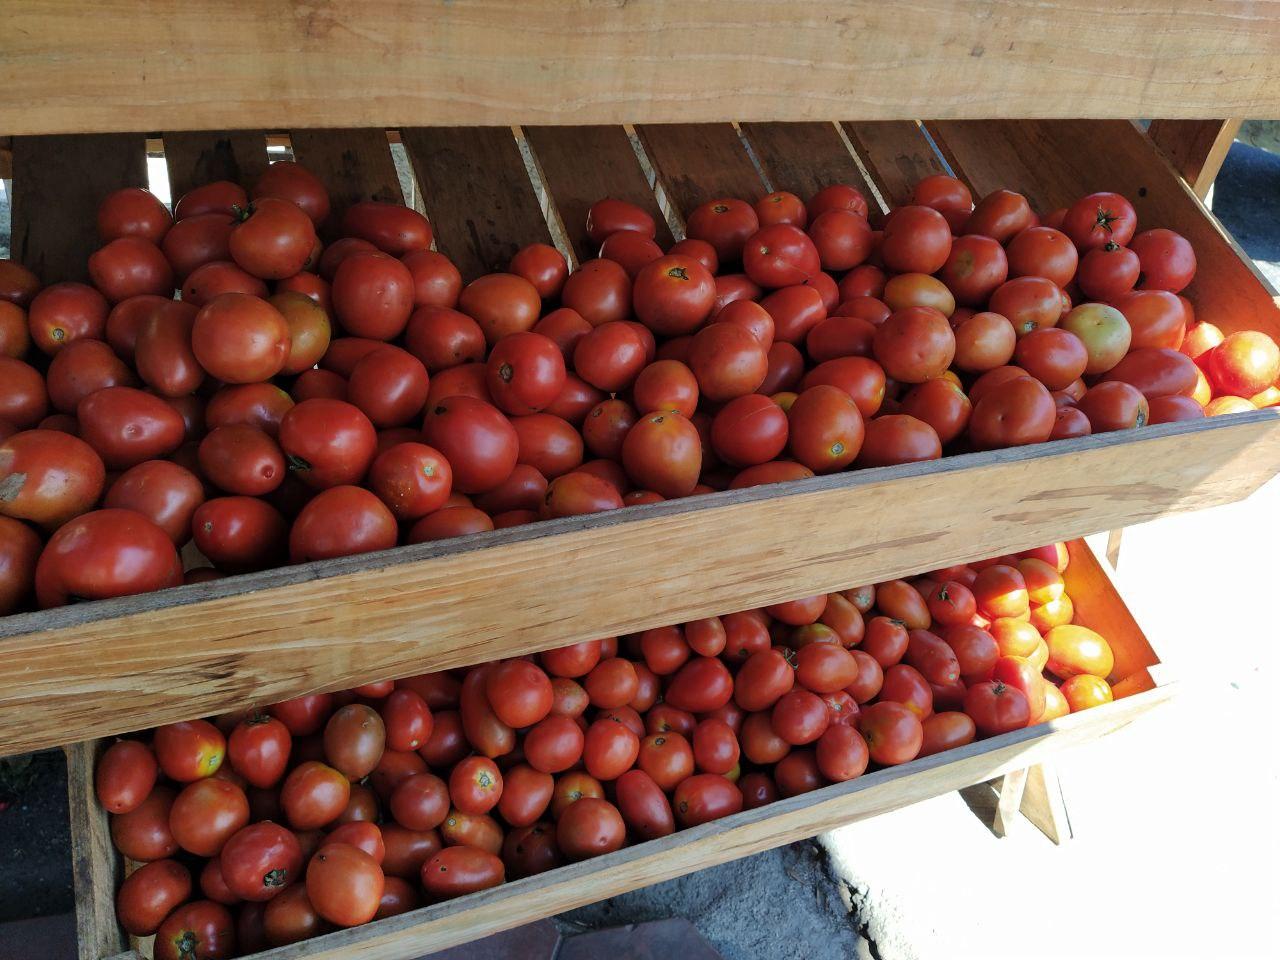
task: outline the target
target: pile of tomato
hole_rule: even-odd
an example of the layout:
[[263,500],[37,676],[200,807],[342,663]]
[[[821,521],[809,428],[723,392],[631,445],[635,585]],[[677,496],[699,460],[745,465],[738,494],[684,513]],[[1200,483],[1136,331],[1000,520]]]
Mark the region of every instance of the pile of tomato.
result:
[[141,865],[118,890],[118,919],[133,936],[156,934],[156,960],[214,960],[296,941],[490,887],[839,782],[1110,701],[1113,653],[1106,639],[1073,620],[1073,604],[1064,587],[1065,546],[1059,544],[901,580],[546,651],[533,656],[384,682],[168,726],[110,745],[97,765],[96,790],[120,853]]
[[[1160,227],[1139,232],[1133,206],[1118,194],[1095,194],[1040,218],[1020,194],[1000,189],[974,205],[963,183],[942,174],[919,182],[912,200],[873,231],[859,190],[835,184],[804,202],[790,193],[711,201],[689,214],[686,237],[664,253],[645,210],[611,198],[593,205],[584,229],[601,253],[571,273],[558,250],[538,243],[518,251],[508,269],[466,283],[448,258],[432,249],[432,227],[421,214],[400,205],[365,201],[333,216],[326,186],[299,164],[275,162],[249,192],[227,181],[197,187],[169,209],[144,189],[111,193],[96,214],[103,245],[88,261],[92,285],[65,281],[45,287],[20,265],[0,260],[0,613],[149,591],[191,581],[726,489],[1203,416],[1277,403],[1280,349],[1263,333],[1222,333],[1179,294],[1195,276],[1195,254],[1184,237]],[[177,551],[191,541],[206,561],[185,573]]]

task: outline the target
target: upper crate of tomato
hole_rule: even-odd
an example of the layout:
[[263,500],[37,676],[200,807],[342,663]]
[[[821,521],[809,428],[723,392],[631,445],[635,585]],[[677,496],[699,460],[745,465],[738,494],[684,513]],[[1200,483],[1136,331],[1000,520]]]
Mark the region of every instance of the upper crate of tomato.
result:
[[[1133,423],[1149,404],[1132,386],[1098,390],[1058,441],[1045,440],[1048,384],[1064,387],[1063,404],[1084,384],[1053,379],[1081,358],[1054,356],[1053,344],[1015,356],[1041,378],[977,385],[1005,328],[961,315],[949,297],[985,305],[961,256],[939,271],[945,283],[921,271],[937,269],[933,226],[952,220],[963,231],[955,181],[933,179],[942,213],[916,212],[889,226],[878,255],[894,276],[857,266],[837,282],[823,272],[811,288],[771,263],[778,245],[757,243],[744,257],[756,278],[781,288],[764,298],[777,343],[771,354],[755,344],[760,311],[745,309],[734,334],[719,322],[683,341],[677,318],[605,294],[631,285],[624,269],[604,260],[571,279],[576,305],[629,317],[633,306],[646,324],[584,322],[569,362],[578,371],[562,418],[521,421],[516,444],[537,451],[521,482],[495,497],[475,439],[491,434],[509,449],[513,428],[493,406],[435,402],[427,416],[425,440],[448,450],[457,486],[476,503],[415,520],[420,534],[400,531],[374,494],[343,487],[304,503],[272,492],[274,510],[253,507],[258,525],[293,523],[294,559],[314,561],[174,589],[18,614],[0,622],[0,749],[13,752],[848,587],[1245,497],[1280,468],[1280,416],[1272,409],[1074,436],[1090,422],[1100,431]],[[865,201],[878,228],[887,208],[907,204],[921,179],[951,169],[977,198],[974,228],[1010,241],[1030,214],[1046,215],[1105,189],[1128,199],[1107,199],[1109,239],[1154,226],[1173,230],[1189,243],[1199,263],[1185,296],[1198,319],[1227,331],[1280,332],[1271,293],[1137,127],[1124,122],[917,122],[399,129],[397,141],[407,151],[412,194],[406,198],[385,130],[291,131],[292,155],[330,187],[328,217],[314,210],[322,238],[348,232],[380,241],[364,201],[408,199],[429,217],[439,251],[456,263],[465,282],[504,269],[530,242],[557,243],[576,267],[598,253],[586,212],[598,198],[626,200],[651,218],[661,247],[685,230],[723,242],[723,231],[698,222],[752,209],[750,204],[703,204],[785,190],[807,199],[836,183],[836,198]],[[146,142],[138,135],[17,139],[14,144],[15,253],[49,280],[79,276],[98,241],[91,213],[115,189],[142,181]],[[692,473],[674,468],[702,457],[699,440],[683,415],[610,430],[583,429],[598,463],[554,483],[548,513],[556,519],[533,520],[526,501],[579,440],[573,427],[606,392],[621,391],[630,400],[638,367],[648,361],[645,339],[658,330],[666,360],[687,359],[709,425],[709,447],[725,463]],[[741,391],[718,387],[723,357],[739,341],[748,367],[768,356],[778,402],[761,404],[765,417],[788,431],[790,454],[812,469],[863,467],[809,478],[797,466],[757,464],[747,433],[720,406]],[[161,145],[174,197],[219,178],[256,182],[268,160],[263,133],[162,134]],[[113,550],[126,516],[99,522],[102,547],[56,536],[42,591],[45,605],[95,596],[94,565]],[[1105,242],[1085,262],[1117,255],[1118,281],[1107,268],[1078,282],[1095,296],[1119,296],[1143,257],[1164,285],[1179,286],[1185,245],[1150,236],[1131,250]],[[346,402],[284,416],[279,445],[252,436],[255,455],[289,454],[295,471],[318,478],[315,436],[352,414]],[[326,381],[370,412],[390,378],[350,337],[328,351],[328,374],[278,382]],[[961,333],[959,375],[910,389],[882,381],[888,401],[831,368],[799,378],[809,360],[857,358],[862,371],[903,381],[931,378],[935,357],[915,345]],[[979,266],[1012,257],[1013,273],[1058,270],[1054,233],[1045,248],[995,239],[954,244]],[[512,279],[483,281],[463,294],[459,305],[492,328],[539,318],[503,309],[519,303]],[[207,369],[245,317],[202,307],[179,342]],[[1062,325],[1080,335],[1056,338],[1102,372],[1114,309],[1088,309]],[[237,476],[246,449],[224,434],[187,461],[217,480],[224,493],[261,478]],[[451,392],[500,392],[508,387],[500,362],[435,371]],[[856,316],[881,300],[857,302],[851,320],[828,325],[829,340],[807,332],[845,296],[879,292],[906,317]],[[823,235],[814,225],[827,267],[850,267],[871,254],[866,230]],[[994,305],[1030,323],[1062,309],[1020,281]],[[226,572],[265,565],[261,552],[218,557],[217,517],[204,516],[196,540]],[[91,398],[76,411],[89,441],[103,447],[117,418]],[[963,396],[992,391],[968,430],[936,458]],[[1152,381],[1186,372],[1185,358],[1127,372],[1152,398],[1170,389]],[[582,350],[615,334],[619,345],[640,345],[642,363],[619,380],[609,349]],[[1093,227],[1079,211],[1062,224],[1086,247]],[[652,387],[688,394],[679,363]],[[137,352],[166,354],[158,320]],[[252,338],[225,355],[226,375],[247,358]],[[621,259],[652,249],[634,238],[610,252]],[[319,295],[324,288],[303,277],[272,282]],[[742,279],[719,281],[719,290],[761,294]],[[640,487],[636,505],[620,508],[621,484]],[[171,562],[151,572],[153,586],[172,583]],[[1160,310],[1145,318],[1154,337],[1168,318]],[[345,526],[353,516],[368,520],[355,542]],[[677,499],[700,480],[715,491]],[[925,450],[913,454],[903,440],[926,438]],[[127,489],[118,495],[127,506],[146,495]],[[346,557],[352,550],[425,542]],[[204,400],[176,403],[194,417]]]

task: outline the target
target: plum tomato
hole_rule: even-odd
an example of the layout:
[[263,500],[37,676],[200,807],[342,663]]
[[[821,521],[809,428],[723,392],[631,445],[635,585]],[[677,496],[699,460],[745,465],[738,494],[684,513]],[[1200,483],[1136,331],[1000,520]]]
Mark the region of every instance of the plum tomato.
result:
[[711,273],[698,261],[679,255],[666,255],[644,266],[635,277],[632,289],[632,301],[636,317],[657,335],[670,337],[694,333],[709,316],[715,301],[715,285]]
[[892,701],[881,701],[862,708],[858,724],[858,731],[864,739],[870,760],[881,765],[893,765],[909,762],[919,755],[923,742],[923,729],[919,717],[907,707]]
[[300,563],[392,548],[397,544],[398,530],[395,517],[376,495],[365,489],[349,485],[339,485],[324,489],[306,504],[294,522],[289,535],[289,553],[292,562]]
[[60,606],[75,600],[103,599],[157,590],[182,584],[182,566],[173,542],[159,526],[140,514],[125,509],[103,509],[82,514],[64,524],[50,539],[35,568],[35,589],[37,601],[42,608]]
[[796,398],[787,414],[788,426],[788,446],[796,460],[816,473],[826,473],[841,469],[852,463],[860,451],[864,436],[863,418],[854,400],[844,390],[828,385],[817,385],[808,388]]

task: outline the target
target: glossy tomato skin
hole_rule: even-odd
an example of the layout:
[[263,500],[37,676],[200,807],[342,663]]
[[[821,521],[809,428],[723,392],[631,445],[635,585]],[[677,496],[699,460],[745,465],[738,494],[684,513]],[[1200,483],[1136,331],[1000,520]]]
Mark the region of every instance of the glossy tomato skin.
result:
[[496,487],[508,478],[516,465],[518,454],[518,438],[515,430],[499,410],[487,403],[470,397],[454,396],[429,405],[423,431],[426,442],[443,454],[452,466],[454,489],[468,494],[481,493]]
[[108,313],[108,303],[101,293],[87,285],[75,282],[62,282],[45,287],[32,299],[28,312],[28,321],[31,339],[42,352],[52,356],[73,340],[82,338],[103,339]]
[[920,720],[915,713],[902,704],[890,701],[882,701],[863,707],[860,717],[858,727],[868,747],[870,759],[880,765],[893,765],[908,762],[918,756],[923,743],[923,730]]
[[83,514],[59,528],[46,546],[36,567],[35,582],[37,601],[44,608],[63,605],[73,598],[100,599],[152,591],[182,584],[182,567],[173,543],[165,532],[145,517],[130,510],[104,509]]
[[928,307],[908,307],[893,314],[876,329],[873,341],[873,351],[876,359],[884,368],[886,374],[896,380],[907,383],[918,383],[940,376],[946,371],[955,355],[956,342],[954,333],[945,316],[935,309]]
[[1183,290],[1195,276],[1197,264],[1194,249],[1184,237],[1170,230],[1158,228],[1138,233],[1129,243],[1129,247],[1138,257],[1142,272],[1141,288],[1145,290],[1162,290],[1177,294]]
[[594,245],[600,245],[610,234],[624,230],[634,231],[652,240],[656,233],[656,225],[654,219],[646,210],[629,202],[613,198],[604,198],[594,203],[588,210],[585,227],[587,235]]
[[674,793],[672,804],[676,818],[682,827],[691,827],[740,812],[743,807],[743,795],[734,783],[719,774],[701,773],[687,778],[678,785]]
[[978,449],[985,449],[1032,444],[1046,441],[1052,432],[1056,419],[1056,406],[1047,389],[1039,381],[1029,377],[1017,377],[991,389],[975,405],[969,427],[970,438]]
[[1103,376],[1103,380],[1119,380],[1134,386],[1149,400],[1159,397],[1179,395],[1189,397],[1194,394],[1198,381],[1198,369],[1193,361],[1177,350],[1166,348],[1153,348],[1146,347],[1133,349]]
[[115,815],[111,818],[110,831],[113,845],[125,856],[137,861],[148,862],[173,856],[178,850],[178,846],[171,833],[169,823],[169,813],[177,793],[167,784],[157,784],[139,805],[125,813]]
[[554,342],[543,335],[531,332],[518,332],[505,337],[494,346],[487,363],[487,375],[489,391],[496,405],[508,414],[518,416],[536,413],[554,401],[565,385],[566,371],[563,354]]
[[228,243],[232,260],[251,275],[266,280],[278,280],[295,275],[305,267],[317,242],[313,222],[294,202],[273,197],[264,197],[251,202],[248,215],[231,233]]
[[251,497],[223,497],[209,500],[197,507],[191,521],[192,538],[200,551],[221,568],[233,571],[264,568],[284,559],[288,525],[280,512],[264,501]]
[[940,278],[961,305],[976,306],[986,303],[991,293],[1008,279],[1009,266],[1005,251],[998,241],[987,235],[971,234],[954,239],[949,255],[940,272]]
[[931,425],[916,417],[906,414],[891,414],[877,417],[867,422],[863,443],[856,462],[859,467],[876,467],[923,461],[940,458],[942,453],[941,438]]
[[289,355],[290,335],[287,321],[277,309],[261,298],[242,293],[224,293],[205,303],[196,316],[191,329],[191,347],[200,365],[212,376],[227,383],[250,383],[264,381],[279,373]]
[[1047,278],[1060,287],[1065,287],[1074,278],[1080,257],[1070,238],[1060,231],[1049,226],[1032,226],[1020,232],[1009,241],[1006,251],[1010,277],[1038,276]]
[[452,470],[448,462],[440,452],[424,444],[411,442],[396,444],[378,455],[370,468],[368,480],[370,487],[391,510],[399,520],[415,520],[444,506],[452,487]]
[[132,936],[148,936],[155,933],[165,919],[181,904],[189,899],[192,891],[192,879],[188,869],[174,860],[164,859],[147,863],[129,875],[120,886],[116,896],[117,916],[122,927]]
[[816,385],[807,389],[795,400],[787,414],[789,439],[788,444],[795,459],[816,473],[825,473],[841,469],[853,462],[861,448],[864,435],[863,419],[854,400],[836,386]]
[[137,295],[170,295],[174,287],[173,269],[159,248],[149,240],[138,237],[119,237],[90,255],[88,265],[89,274],[94,284],[113,304]]
[[476,320],[483,332],[490,348],[507,335],[530,330],[537,322],[541,309],[541,299],[536,288],[522,277],[504,273],[494,273],[479,277],[464,288],[459,298],[458,309]]
[[744,270],[752,281],[766,288],[775,288],[804,283],[821,271],[822,266],[818,250],[811,239],[801,230],[786,223],[762,228],[750,236],[742,250]]
[[384,889],[385,877],[376,859],[365,851],[346,843],[336,843],[324,846],[312,857],[306,869],[306,886],[308,898],[320,916],[339,926],[353,926],[369,922],[376,914]]
[[383,252],[397,258],[411,251],[429,248],[433,237],[431,226],[425,217],[416,211],[400,204],[375,201],[361,201],[350,206],[342,217],[342,232],[344,236],[360,238],[371,243]]
[[647,363],[647,348],[644,340],[632,325],[622,322],[603,322],[580,339],[574,347],[573,364],[576,374],[593,387],[606,392],[620,392],[631,385]]
[[744,245],[760,227],[760,222],[753,207],[737,198],[724,198],[708,201],[689,213],[686,224],[688,236],[711,244],[721,264],[734,263],[744,258]]
[[107,195],[98,206],[96,222],[99,237],[105,242],[124,236],[141,237],[158,244],[172,224],[172,217],[166,207],[155,195],[144,189],[136,187],[118,189]]
[[873,235],[865,215],[846,209],[831,209],[818,214],[809,224],[807,232],[817,249],[822,267],[826,270],[836,272],[849,270],[865,261],[873,248]]
[[305,562],[392,548],[397,544],[398,531],[394,515],[374,494],[365,489],[348,485],[327,488],[310,500],[296,519],[290,532],[289,549],[292,562]]
[[249,802],[240,787],[224,779],[211,777],[193,782],[184,788],[176,798],[170,812],[170,830],[181,848],[198,856],[215,857],[230,837],[249,822],[250,814]]
[[945,218],[936,210],[923,206],[905,206],[897,209],[886,219],[880,250],[885,266],[895,273],[914,273],[933,274],[943,267],[950,253],[952,242],[951,230]]
[[143,743],[130,740],[120,740],[108,747],[95,767],[95,791],[98,802],[111,814],[127,813],[141,805],[150,794],[158,776],[159,768],[154,753]]
[[1128,383],[1118,380],[1101,382],[1089,389],[1077,405],[1089,420],[1093,433],[1099,433],[1145,426],[1149,418],[1149,404],[1142,392]]
[[1134,209],[1127,199],[1118,194],[1104,192],[1091,194],[1080,199],[1068,209],[1063,219],[1061,229],[1071,239],[1082,254],[1111,242],[1122,246],[1128,243],[1133,236],[1136,228],[1137,218]]
[[627,433],[621,448],[622,462],[631,480],[642,488],[652,490],[668,498],[686,496],[692,493],[698,481],[702,465],[702,443],[696,427],[687,419],[675,412],[649,414],[640,418]]
[[145,460],[160,458],[172,452],[181,444],[185,431],[185,424],[180,414],[158,397],[130,387],[115,386],[99,390],[81,400],[77,407],[77,417],[81,430],[81,437],[100,455],[107,466],[116,469],[126,469]]
[[90,510],[97,501],[103,487],[106,472],[102,460],[88,443],[62,432],[36,429],[16,433],[0,442],[0,515],[33,522],[51,530]]
[[179,907],[165,919],[158,929],[154,943],[155,960],[223,960],[234,956],[236,947],[236,927],[232,915],[225,906],[208,900],[189,903]]
[[254,185],[250,194],[254,200],[266,197],[277,198],[291,202],[301,209],[317,227],[327,220],[330,210],[330,197],[322,181],[308,169],[293,161],[276,161],[265,170]]
[[969,687],[964,699],[964,712],[972,718],[979,732],[984,736],[992,736],[1026,727],[1032,718],[1029,701],[1023,692],[999,681],[986,681]]
[[331,294],[334,310],[344,329],[352,335],[386,341],[394,338],[404,331],[415,305],[414,279],[408,267],[395,258],[382,253],[361,251],[350,255],[342,261],[333,277]]
[[932,715],[922,722],[923,738],[919,756],[924,757],[972,743],[976,736],[976,727],[973,720],[965,713],[956,711],[947,711]]
[[288,728],[280,721],[261,713],[238,723],[228,740],[227,758],[233,770],[254,786],[263,789],[271,788],[282,778],[288,764],[292,743]]
[[201,307],[222,294],[237,293],[266,298],[269,292],[265,282],[247,272],[228,259],[211,261],[195,268],[185,279],[182,286],[182,302]]
[[1229,335],[1209,353],[1206,365],[1208,374],[1218,393],[1247,397],[1253,396],[1275,382],[1280,373],[1280,347],[1267,335],[1253,331],[1239,331]]
[[689,349],[688,364],[696,378],[701,395],[714,402],[725,401],[752,393],[763,386],[769,371],[769,356],[761,342],[751,333],[739,326],[727,323],[714,323],[698,332],[693,338]]
[[632,303],[637,318],[656,334],[669,337],[692,333],[700,327],[711,312],[715,299],[715,285],[711,273],[700,262],[681,255],[667,255],[648,263],[637,273],[632,290]]
[[356,406],[345,401],[317,398],[303,401],[290,408],[280,420],[279,441],[293,471],[310,487],[322,490],[340,485],[356,483],[363,478],[374,458],[376,447],[376,431],[367,416]]
[[986,195],[977,204],[961,230],[966,235],[976,234],[991,238],[1002,245],[1017,234],[1034,225],[1035,219],[1027,199],[1022,195],[1012,191],[1000,189]]
[[940,442],[945,445],[956,439],[968,425],[972,410],[972,404],[961,388],[943,377],[915,385],[902,400],[901,407],[904,414],[912,416],[933,428]]
[[722,460],[739,467],[760,464],[775,459],[785,448],[789,434],[788,415],[772,400],[760,394],[748,394],[729,401],[715,416],[712,423],[711,440],[715,452]]
[[505,879],[505,868],[503,862],[498,856],[472,847],[462,846],[451,846],[440,851],[422,864],[421,881],[428,894],[440,899],[447,899],[471,893],[501,884]]

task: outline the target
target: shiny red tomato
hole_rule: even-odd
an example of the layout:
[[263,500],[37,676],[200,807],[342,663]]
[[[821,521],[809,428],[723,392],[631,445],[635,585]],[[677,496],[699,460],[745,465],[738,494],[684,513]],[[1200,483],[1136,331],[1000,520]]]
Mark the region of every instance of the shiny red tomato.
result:
[[999,681],[985,681],[969,687],[964,698],[964,711],[974,722],[979,732],[984,736],[992,736],[1023,728],[1031,721],[1030,702],[1022,691]]
[[734,783],[722,776],[710,773],[700,773],[687,778],[679,784],[674,792],[672,804],[676,818],[682,827],[692,827],[741,812],[743,805],[743,795]]
[[[759,230],[750,235],[742,250],[744,270],[752,281],[766,288],[776,288],[804,283],[822,270],[819,252],[811,239],[799,228],[786,224],[776,224]],[[722,256],[722,260],[733,259]]]
[[250,194],[253,199],[268,197],[277,198],[291,202],[301,209],[311,220],[318,227],[327,220],[330,212],[330,200],[328,192],[322,181],[312,172],[295,161],[274,161],[259,177]]
[[162,529],[145,517],[130,510],[104,509],[83,514],[67,522],[50,538],[36,566],[35,585],[37,601],[42,608],[64,605],[73,599],[102,599],[152,591],[182,584],[182,566],[173,543]]
[[1130,249],[1137,255],[1141,268],[1141,289],[1146,290],[1158,290],[1167,291],[1178,294],[1194,279],[1197,264],[1194,250],[1186,238],[1170,230],[1158,228],[1145,231],[1133,237],[1129,244]]
[[344,236],[361,238],[371,243],[384,253],[399,257],[412,251],[430,248],[433,236],[432,229],[426,218],[415,210],[396,203],[373,201],[361,201],[350,206],[343,215],[341,227]]
[[336,843],[321,848],[312,858],[306,869],[306,886],[308,898],[319,915],[330,922],[340,926],[355,926],[372,920],[377,911],[383,892],[385,877],[376,859],[363,850],[346,843]]
[[343,259],[333,276],[331,294],[334,311],[346,331],[352,335],[386,341],[399,336],[404,330],[415,307],[415,289],[414,278],[408,267],[392,256],[377,252],[358,251]]
[[1128,243],[1135,233],[1137,218],[1134,209],[1127,199],[1118,194],[1103,192],[1091,194],[1078,200],[1067,210],[1062,222],[1061,229],[1073,242],[1082,254],[1111,242],[1122,246]]
[[231,914],[225,906],[208,900],[203,900],[185,904],[177,908],[157,928],[153,949],[155,960],[222,960],[235,956],[236,947],[236,926]]
[[105,242],[121,237],[141,237],[158,244],[172,224],[172,217],[166,207],[155,195],[144,189],[136,187],[118,189],[107,195],[98,206],[96,223],[99,237]]

